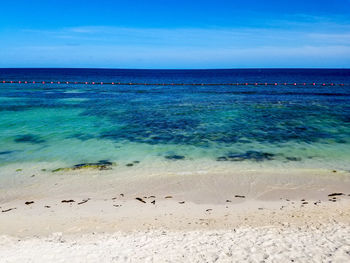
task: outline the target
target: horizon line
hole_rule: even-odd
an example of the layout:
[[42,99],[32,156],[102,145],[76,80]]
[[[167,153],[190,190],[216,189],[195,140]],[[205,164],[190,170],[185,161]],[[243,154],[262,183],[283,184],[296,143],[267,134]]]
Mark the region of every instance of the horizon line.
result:
[[9,69],[82,69],[105,70],[158,70],[193,70],[199,70],[197,71],[204,70],[262,70],[277,69],[294,70],[292,69],[299,70],[350,70],[350,68],[340,67],[305,67],[252,67],[230,68],[118,68],[98,67],[0,67],[0,70]]

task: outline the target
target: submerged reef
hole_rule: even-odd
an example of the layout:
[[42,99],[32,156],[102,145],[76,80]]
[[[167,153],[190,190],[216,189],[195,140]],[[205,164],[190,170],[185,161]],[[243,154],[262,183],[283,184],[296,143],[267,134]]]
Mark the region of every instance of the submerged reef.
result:
[[12,153],[15,151],[2,151],[1,153],[0,151],[0,155],[7,155]]
[[25,143],[40,144],[45,142],[45,140],[40,137],[41,136],[30,134],[26,134],[24,135],[20,135],[16,137],[14,141],[18,143]]
[[185,156],[179,155],[175,155],[177,154],[173,155],[169,155],[165,156],[166,159],[173,160],[184,160],[185,158]]
[[284,156],[284,155],[279,153],[277,154],[270,153],[266,152],[256,151],[247,151],[244,153],[238,154],[234,153],[230,153],[224,156],[221,156],[216,159],[218,161],[232,161],[234,162],[249,160],[257,162],[261,162],[266,161],[275,160],[277,157],[285,159],[287,161],[302,161],[301,157]]
[[78,133],[76,133],[72,135],[65,137],[68,139],[77,139],[81,141],[86,141],[94,138],[96,137],[90,134]]
[[112,168],[112,166],[116,166],[117,165],[115,162],[111,162],[107,160],[101,160],[95,163],[83,163],[72,166],[74,167],[62,168],[58,168],[51,171],[53,172],[66,171],[79,170],[86,169],[105,170],[111,170]]
[[[342,121],[343,113],[339,114],[335,109],[318,105],[312,105],[301,103],[278,102],[271,101],[260,103],[253,101],[249,104],[236,103],[228,98],[219,96],[217,104],[194,97],[192,99],[197,103],[178,104],[177,100],[168,102],[165,109],[163,104],[147,105],[127,105],[122,104],[123,110],[122,114],[115,110],[115,105],[108,105],[108,111],[105,104],[100,107],[89,107],[80,115],[85,116],[102,116],[110,122],[108,129],[104,129],[95,137],[120,142],[127,140],[133,142],[145,143],[153,145],[160,144],[166,144],[191,145],[199,147],[210,147],[212,143],[229,144],[265,143],[274,144],[289,142],[301,143],[330,142],[346,143],[349,131],[341,125],[334,128],[333,123]],[[344,107],[340,107],[338,111],[344,111]]]
[[303,159],[299,157],[285,157],[286,160],[291,161],[300,161]]
[[261,162],[267,160],[273,160],[275,155],[275,154],[265,152],[253,151],[248,151],[242,154],[230,154],[226,156],[222,156],[217,158],[217,161],[237,161],[252,160],[257,162]]

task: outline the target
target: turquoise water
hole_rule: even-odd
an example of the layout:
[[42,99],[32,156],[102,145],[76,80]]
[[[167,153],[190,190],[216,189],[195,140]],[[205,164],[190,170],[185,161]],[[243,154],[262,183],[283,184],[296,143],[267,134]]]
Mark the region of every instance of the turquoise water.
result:
[[[67,165],[105,160],[127,163],[131,161],[149,162],[158,161],[176,162],[202,160],[216,161],[218,165],[226,163],[238,164],[247,163],[316,168],[320,166],[333,169],[350,169],[350,90],[348,86],[267,86],[167,86],[133,86],[44,84],[0,84],[0,165],[29,162],[63,162]],[[343,83],[350,83],[350,70],[253,70],[193,71],[73,70],[0,70],[0,79],[18,80],[121,81],[146,82],[222,83],[245,81],[290,82],[308,82],[323,81]]]

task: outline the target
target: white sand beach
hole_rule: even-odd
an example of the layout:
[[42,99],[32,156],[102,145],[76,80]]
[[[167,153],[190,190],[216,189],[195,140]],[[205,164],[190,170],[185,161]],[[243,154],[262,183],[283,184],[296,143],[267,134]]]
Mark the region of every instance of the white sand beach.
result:
[[338,224],[334,225],[329,224],[310,227],[302,227],[298,228],[286,226],[253,228],[242,227],[230,230],[208,230],[174,231],[160,230],[136,231],[129,233],[118,232],[113,234],[93,234],[77,236],[65,236],[58,232],[48,237],[40,238],[36,237],[28,239],[19,240],[15,238],[0,237],[0,252],[2,257],[1,262],[348,262],[350,247],[349,243],[350,227]]
[[241,171],[229,173],[163,176],[159,175],[115,176],[115,170],[101,171],[92,170],[76,171],[44,172],[39,169],[28,172],[25,168],[19,172],[10,167],[6,171],[13,171],[12,177],[2,178],[0,197],[0,246],[1,262],[243,262],[346,262],[350,260],[350,173],[346,171],[291,169],[287,171],[282,169]]

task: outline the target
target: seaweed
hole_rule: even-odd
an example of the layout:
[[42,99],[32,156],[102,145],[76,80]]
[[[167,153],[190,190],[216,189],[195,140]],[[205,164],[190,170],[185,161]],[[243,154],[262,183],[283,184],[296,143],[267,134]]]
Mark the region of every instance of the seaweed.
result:
[[185,158],[185,156],[179,155],[175,155],[177,154],[173,155],[169,155],[165,156],[166,159],[173,160],[184,160]]
[[88,169],[107,170],[111,170],[112,168],[112,166],[116,166],[117,164],[113,162],[111,162],[107,160],[101,160],[95,163],[83,163],[77,164],[72,167],[66,168],[59,168],[52,170],[52,172],[67,171],[75,170]]
[[12,153],[15,151],[2,151],[1,153],[0,151],[0,155],[7,155]]
[[26,134],[24,135],[20,135],[15,138],[14,141],[18,143],[25,143],[40,144],[45,142],[45,140],[40,137],[41,136],[30,134]]
[[275,156],[275,154],[265,152],[253,151],[247,151],[247,152],[240,154],[229,154],[226,156],[221,156],[217,158],[217,161],[238,161],[251,160],[256,162],[260,162],[268,160],[273,160]]

